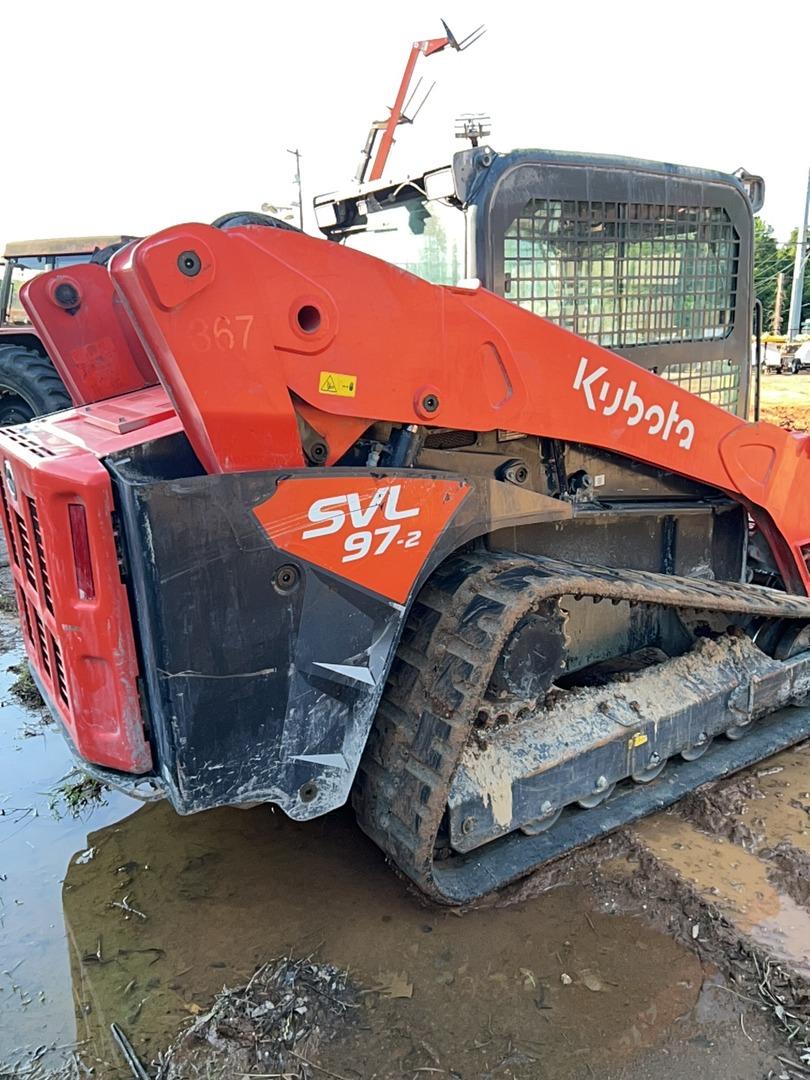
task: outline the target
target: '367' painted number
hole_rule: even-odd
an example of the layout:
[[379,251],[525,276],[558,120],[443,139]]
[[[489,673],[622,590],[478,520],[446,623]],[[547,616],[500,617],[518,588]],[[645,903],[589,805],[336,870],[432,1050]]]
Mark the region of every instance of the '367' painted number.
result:
[[189,330],[193,347],[200,352],[206,352],[214,348],[225,353],[236,348],[243,350],[247,348],[254,317],[251,313],[229,316],[219,315],[212,321],[197,317],[189,322]]

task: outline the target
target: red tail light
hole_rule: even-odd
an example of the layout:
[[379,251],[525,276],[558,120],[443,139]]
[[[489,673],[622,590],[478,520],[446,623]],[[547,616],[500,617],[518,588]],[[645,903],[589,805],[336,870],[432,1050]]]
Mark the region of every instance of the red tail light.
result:
[[77,587],[80,600],[91,600],[95,598],[95,587],[86,514],[84,506],[80,504],[69,504],[69,516]]

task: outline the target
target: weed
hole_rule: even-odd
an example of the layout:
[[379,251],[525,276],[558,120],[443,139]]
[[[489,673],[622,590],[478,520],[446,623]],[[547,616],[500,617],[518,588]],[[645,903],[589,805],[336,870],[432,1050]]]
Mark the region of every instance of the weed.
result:
[[23,662],[8,668],[17,676],[9,689],[11,694],[23,705],[31,709],[44,709],[44,702],[29,669],[27,663]]
[[107,804],[103,794],[110,789],[99,780],[79,770],[75,770],[62,780],[50,793],[49,806],[53,815],[58,819],[68,815],[74,818],[79,817],[85,809]]

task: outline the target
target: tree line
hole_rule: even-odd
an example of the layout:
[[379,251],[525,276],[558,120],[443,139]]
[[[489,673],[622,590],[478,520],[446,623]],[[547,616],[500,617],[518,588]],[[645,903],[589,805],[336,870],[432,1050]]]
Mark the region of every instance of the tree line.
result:
[[[772,227],[761,218],[757,217],[754,222],[754,292],[763,304],[763,332],[773,332],[779,273],[784,273],[779,333],[787,333],[794,263],[799,229],[794,229],[789,240],[783,244],[779,244],[774,235]],[[804,272],[803,298],[800,325],[810,321],[810,260],[806,260]]]

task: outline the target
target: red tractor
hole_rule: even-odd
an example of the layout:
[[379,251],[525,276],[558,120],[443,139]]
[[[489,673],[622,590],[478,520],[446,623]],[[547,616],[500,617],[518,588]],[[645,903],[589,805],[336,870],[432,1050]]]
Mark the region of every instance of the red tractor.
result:
[[0,426],[24,422],[34,417],[68,407],[72,400],[19,300],[19,291],[23,284],[42,272],[71,267],[104,257],[116,246],[128,241],[133,237],[102,236],[11,242],[6,244],[0,281]]

